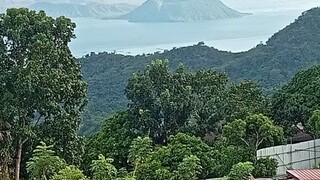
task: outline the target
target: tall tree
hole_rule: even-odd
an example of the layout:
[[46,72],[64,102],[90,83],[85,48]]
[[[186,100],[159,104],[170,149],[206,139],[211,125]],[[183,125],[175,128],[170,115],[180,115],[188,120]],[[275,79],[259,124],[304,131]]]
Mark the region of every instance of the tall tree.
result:
[[229,83],[229,80],[226,74],[210,70],[199,71],[195,73],[187,71],[182,64],[174,71],[169,70],[168,60],[156,60],[151,63],[144,72],[135,74],[129,79],[126,91],[127,98],[130,100],[129,107],[132,113],[136,132],[141,135],[149,135],[156,144],[166,144],[169,136],[174,135],[179,132],[186,132],[194,134],[203,138],[206,133],[218,132],[221,124],[231,121],[237,118],[244,118],[251,113],[262,113],[267,110],[268,102],[263,95],[260,87],[251,82],[246,82],[238,84]]
[[285,85],[274,94],[272,98],[271,118],[275,120],[276,123],[283,126],[287,132],[293,132],[290,131],[291,127],[296,127],[300,123],[305,127],[307,127],[307,122],[313,111],[318,110],[320,102],[320,66],[314,66],[306,70],[303,70],[299,72],[294,76],[290,82]]
[[32,140],[41,139],[50,143],[55,142],[57,152],[65,159],[71,163],[75,163],[75,150],[79,149],[79,140],[76,134],[81,120],[81,115],[83,108],[86,103],[85,99],[86,95],[86,84],[83,80],[79,65],[73,56],[67,44],[75,37],[74,32],[75,24],[69,19],[61,17],[55,19],[47,16],[43,11],[37,12],[22,8],[20,9],[8,9],[6,13],[0,15],[0,99],[2,103],[0,106],[1,119],[9,123],[12,128],[11,133],[13,139],[11,143],[15,150],[12,154],[15,154],[15,179],[19,179],[21,157],[25,143]]
[[132,117],[128,111],[124,111],[116,113],[113,117],[107,118],[103,121],[102,126],[98,132],[90,137],[88,139],[85,146],[85,150],[83,167],[86,171],[84,172],[89,173],[87,172],[90,168],[89,166],[91,163],[92,159],[96,159],[100,154],[102,154],[107,157],[114,159],[113,163],[117,168],[122,167],[128,167],[128,161],[127,157],[129,153],[129,150],[131,143],[135,137],[134,133],[131,131],[132,123]]
[[242,120],[241,119],[231,122],[224,126],[223,131],[223,135],[227,140],[228,143],[232,145],[245,147],[246,148],[253,148],[253,157],[255,157],[256,151],[261,148],[277,144],[282,143],[284,139],[283,131],[281,127],[274,125],[272,121],[267,117],[261,114],[254,114],[256,115],[251,115]]
[[188,123],[187,119],[191,113],[193,108],[192,99],[192,90],[190,85],[188,84],[189,74],[185,73],[183,68],[179,68],[176,72],[172,73],[169,69],[168,65],[168,61],[157,60],[152,62],[150,66],[142,74],[134,74],[132,78],[129,81],[126,90],[126,95],[131,102],[129,106],[135,116],[134,120],[137,120],[136,124],[138,131],[143,135],[149,134],[156,143],[165,144],[169,136],[183,130]]

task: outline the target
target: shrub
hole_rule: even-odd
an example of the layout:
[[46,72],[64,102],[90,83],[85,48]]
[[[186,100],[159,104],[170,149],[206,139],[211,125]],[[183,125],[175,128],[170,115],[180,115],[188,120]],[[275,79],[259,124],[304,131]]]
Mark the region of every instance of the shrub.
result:
[[252,173],[254,169],[253,164],[254,163],[248,162],[243,162],[233,165],[231,170],[229,174],[227,179],[230,180],[248,180]]
[[254,169],[253,173],[254,177],[263,178],[273,177],[275,176],[277,172],[277,168],[278,164],[277,160],[272,158],[266,157],[268,158],[262,158],[258,160],[257,161],[254,167]]

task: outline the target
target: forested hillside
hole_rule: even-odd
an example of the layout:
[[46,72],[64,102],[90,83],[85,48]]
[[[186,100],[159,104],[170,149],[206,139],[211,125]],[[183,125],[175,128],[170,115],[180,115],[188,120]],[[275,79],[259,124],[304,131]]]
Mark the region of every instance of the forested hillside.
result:
[[256,81],[262,85],[266,92],[270,92],[274,88],[279,86],[288,81],[299,69],[308,67],[320,63],[320,34],[320,8],[314,8],[304,13],[294,22],[271,37],[266,44],[261,44],[254,48],[246,52],[240,53],[233,53],[222,51],[206,46],[202,43],[189,47],[177,48],[161,53],[150,54],[146,55],[130,56],[108,53],[91,54],[79,60],[82,66],[82,71],[89,84],[89,102],[85,114],[85,122],[82,128],[82,133],[89,133],[96,129],[99,123],[96,117],[113,113],[114,111],[125,108],[127,103],[124,93],[124,89],[128,79],[134,72],[144,69],[153,59],[170,59],[170,67],[176,67],[179,62],[183,62],[187,68],[192,70],[207,69],[213,69],[228,73],[232,81],[241,81],[245,79]]
[[[207,179],[223,177],[227,180],[245,180],[253,178],[271,178],[277,176],[278,159],[268,158],[258,158],[256,153],[258,149],[284,144],[288,139],[292,141],[293,131],[303,131],[315,138],[320,138],[320,66],[316,65],[306,70],[298,71],[290,81],[267,97],[259,85],[250,81],[239,81],[245,73],[233,78],[236,82],[232,82],[226,73],[213,70],[195,70],[205,67],[216,67],[221,71],[229,71],[233,61],[238,64],[252,62],[259,73],[266,69],[261,68],[266,62],[255,59],[245,61],[244,54],[232,54],[211,49],[200,44],[192,47],[173,50],[162,54],[134,57],[108,54],[92,55],[103,62],[101,66],[86,61],[82,62],[90,75],[89,85],[84,81],[80,65],[72,55],[68,43],[75,37],[74,30],[76,24],[66,17],[52,18],[42,11],[38,12],[22,9],[8,9],[5,14],[0,14],[0,107],[0,180],[7,180],[146,180],[190,180]],[[101,128],[95,133],[87,137],[79,136],[79,130],[83,111],[87,104],[87,87],[91,92],[90,108],[101,108],[99,113],[103,114],[103,109],[114,105],[99,107],[108,102],[116,102],[121,99],[118,108],[127,105],[127,110],[116,110],[112,116],[103,119]],[[295,69],[309,65],[316,59],[309,55],[304,57],[311,60],[293,62]],[[311,32],[303,22],[303,18],[314,20],[317,11],[314,10],[301,18],[303,27],[300,31]],[[291,45],[296,48],[302,45],[295,38],[304,36],[294,34],[287,41],[298,45]],[[308,46],[314,54],[318,45],[310,39],[310,44],[304,42],[303,48]],[[266,78],[261,78],[267,90],[276,83]],[[272,53],[271,44],[254,49]],[[184,64],[179,62],[179,57],[184,58],[192,70],[186,68]],[[280,71],[289,72],[283,66],[290,66],[281,60]],[[109,86],[114,93],[114,99],[107,98]],[[165,56],[174,60],[169,68],[169,60],[156,60]],[[279,61],[285,57],[292,58],[300,54],[292,53],[282,58],[278,57]],[[259,80],[252,70],[247,72],[255,80]],[[106,68],[108,62],[118,68]],[[106,62],[102,56],[114,57]],[[128,103],[121,97],[121,93],[125,93]],[[280,77],[277,82],[285,82],[286,78]],[[282,50],[274,51],[280,57]],[[315,34],[302,34],[309,38]],[[208,57],[214,57],[211,62]],[[267,54],[270,59],[272,54]],[[150,62],[150,58],[156,58]],[[290,28],[295,29],[293,24]]]

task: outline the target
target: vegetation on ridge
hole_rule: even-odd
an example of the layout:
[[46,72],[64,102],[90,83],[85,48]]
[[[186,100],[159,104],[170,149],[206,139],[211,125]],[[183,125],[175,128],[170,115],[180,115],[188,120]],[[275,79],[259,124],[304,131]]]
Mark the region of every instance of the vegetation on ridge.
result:
[[[79,64],[70,52],[68,44],[74,36],[75,25],[70,19],[62,17],[55,19],[47,16],[43,11],[37,12],[26,9],[10,9],[0,17],[0,89],[0,179],[81,180],[157,180],[193,180],[220,177],[227,179],[247,179],[251,177],[275,177],[277,167],[277,160],[270,158],[257,159],[256,150],[263,148],[284,143],[286,138],[290,137],[294,127],[304,127],[302,131],[311,133],[315,137],[319,136],[320,113],[318,99],[320,66],[315,66],[297,73],[291,81],[278,90],[269,98],[265,96],[261,87],[254,82],[241,80],[229,81],[229,77],[224,73],[210,69],[194,70],[187,70],[183,64],[178,64],[176,69],[170,70],[168,60],[154,60],[142,71],[135,71],[126,82],[124,94],[128,97],[127,109],[117,112],[112,116],[104,119],[102,128],[89,137],[80,137],[78,132],[82,119],[82,113],[86,104],[86,92],[87,86],[82,77]],[[304,15],[311,16],[316,9]],[[224,52],[228,55],[239,56],[242,54],[232,54]],[[208,48],[199,44],[196,48]],[[161,53],[149,57],[161,56]]]
[[177,48],[161,53],[156,53],[147,55],[127,56],[110,53],[106,53],[92,54],[80,59],[83,74],[89,85],[88,93],[89,103],[85,111],[84,117],[85,121],[81,131],[84,135],[95,131],[99,126],[98,117],[103,116],[110,115],[119,109],[125,109],[128,102],[124,94],[124,90],[128,79],[134,73],[143,70],[152,60],[159,59],[170,59],[170,67],[177,67],[180,62],[193,71],[205,69],[212,69],[227,73],[230,78],[233,82],[240,82],[244,80],[251,80],[257,82],[262,86],[266,93],[270,94],[274,88],[280,87],[292,77],[300,69],[307,68],[320,63],[320,37],[318,32],[320,31],[320,8],[314,8],[304,13],[293,23],[277,33],[270,38],[265,45],[261,44],[254,48],[246,52],[240,53],[232,53],[218,50],[206,46],[201,43],[189,47]]

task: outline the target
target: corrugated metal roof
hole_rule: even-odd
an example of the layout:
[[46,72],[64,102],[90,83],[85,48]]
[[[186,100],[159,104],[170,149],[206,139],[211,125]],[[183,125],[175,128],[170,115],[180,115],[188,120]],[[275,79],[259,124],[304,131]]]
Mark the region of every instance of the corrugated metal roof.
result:
[[299,180],[320,180],[320,169],[312,169],[308,170],[288,170],[287,173],[289,175],[293,176],[293,177],[298,179]]

